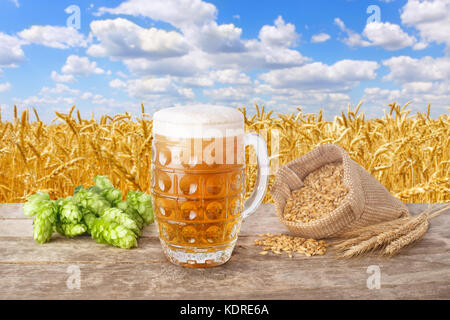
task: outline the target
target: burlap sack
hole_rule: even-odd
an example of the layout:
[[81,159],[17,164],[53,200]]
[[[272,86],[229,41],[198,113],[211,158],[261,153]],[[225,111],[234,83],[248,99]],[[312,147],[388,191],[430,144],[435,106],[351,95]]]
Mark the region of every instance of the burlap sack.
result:
[[[336,236],[343,232],[357,228],[409,215],[407,207],[398,199],[392,196],[387,189],[363,168],[350,158],[344,149],[336,145],[329,144],[320,146],[307,154],[285,165],[277,172],[271,193],[275,203],[277,214],[281,222],[285,224],[292,234],[306,238],[321,239]],[[288,221],[283,218],[283,210],[291,192],[303,186],[303,180],[308,174],[326,164],[342,160],[344,168],[344,184],[349,188],[349,192],[342,201],[340,206],[327,216],[322,219],[305,223]]]

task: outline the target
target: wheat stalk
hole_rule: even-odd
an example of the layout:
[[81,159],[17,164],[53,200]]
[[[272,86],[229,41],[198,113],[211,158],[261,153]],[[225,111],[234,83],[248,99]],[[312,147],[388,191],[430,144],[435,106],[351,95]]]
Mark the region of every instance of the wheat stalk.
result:
[[[449,177],[450,173],[450,118],[447,113],[435,118],[429,117],[430,111],[414,116],[408,116],[407,105],[401,106],[392,102],[383,118],[365,120],[360,103],[355,110],[349,109],[330,121],[326,120],[323,113],[312,114],[304,113],[299,107],[295,113],[277,114],[260,107],[250,109],[241,107],[244,118],[245,128],[263,134],[268,143],[270,156],[282,165],[311,151],[316,145],[336,142],[347,151],[352,159],[368,170],[395,196],[406,202],[449,203],[450,199]],[[13,121],[0,120],[0,165],[1,183],[11,191],[1,188],[0,202],[11,202],[37,190],[54,189],[57,196],[66,196],[66,188],[89,183],[96,174],[109,175],[126,193],[135,182],[144,190],[149,190],[150,182],[149,165],[151,152],[146,152],[152,140],[152,121],[141,107],[138,118],[132,118],[129,113],[114,116],[106,114],[100,122],[89,118],[83,119],[79,111],[72,107],[67,113],[60,113],[59,122],[45,124],[33,108],[35,122],[29,123],[29,112],[14,108]],[[120,174],[114,173],[115,164],[98,156],[91,144],[95,140],[114,156],[120,153],[129,154],[129,158],[118,159],[125,170],[117,170]],[[74,186],[69,186],[67,179],[60,175],[48,177],[52,170],[77,157],[86,157],[69,168],[64,168],[61,172],[74,180]],[[250,194],[256,178],[256,165],[247,165],[246,196]],[[29,174],[32,184],[23,182],[24,174]],[[277,145],[275,151],[271,149],[273,137]],[[272,202],[268,193],[264,201]],[[66,186],[58,192],[55,186]],[[272,185],[275,170],[269,180]],[[42,176],[48,178],[37,182]],[[35,151],[41,154],[40,161]]]
[[[428,227],[429,220],[439,215],[450,208],[450,204],[439,207],[430,206],[418,216],[402,218],[350,231],[341,235],[340,238],[348,238],[344,240],[338,240],[334,242],[333,246],[337,251],[340,258],[349,258],[358,256],[377,251],[383,251],[383,255],[393,255],[399,252],[405,246],[421,238],[425,233]],[[425,227],[425,232],[421,232]]]

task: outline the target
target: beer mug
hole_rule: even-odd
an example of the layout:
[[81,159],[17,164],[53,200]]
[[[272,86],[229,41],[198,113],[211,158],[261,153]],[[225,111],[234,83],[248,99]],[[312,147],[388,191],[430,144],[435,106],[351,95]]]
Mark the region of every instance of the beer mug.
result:
[[[153,133],[151,175],[151,190],[155,215],[162,247],[167,258],[174,264],[196,268],[217,266],[228,261],[234,248],[242,221],[256,210],[265,196],[269,171],[269,161],[265,141],[256,133],[244,133],[244,119],[242,113],[233,108],[213,106],[170,107],[154,113],[153,121]],[[258,167],[255,187],[249,199],[244,203],[244,197],[246,188],[245,165],[245,148],[248,144],[255,148]]]

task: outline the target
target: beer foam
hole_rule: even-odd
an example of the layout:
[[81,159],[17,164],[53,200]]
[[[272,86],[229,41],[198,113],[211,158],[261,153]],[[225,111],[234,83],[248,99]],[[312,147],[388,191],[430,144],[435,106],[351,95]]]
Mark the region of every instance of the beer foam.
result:
[[153,135],[160,135],[168,137],[181,138],[205,138],[226,137],[240,135],[244,134],[244,119],[242,113],[236,109],[228,107],[209,105],[196,105],[198,106],[175,107],[165,109],[155,112],[153,118]]

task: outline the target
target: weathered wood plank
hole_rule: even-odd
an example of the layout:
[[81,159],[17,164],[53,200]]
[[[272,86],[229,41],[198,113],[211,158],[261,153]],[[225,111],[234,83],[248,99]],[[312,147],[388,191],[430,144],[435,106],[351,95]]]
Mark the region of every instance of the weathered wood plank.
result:
[[[419,257],[399,257],[395,263],[390,263],[368,260],[355,262],[337,261],[319,258],[293,260],[257,259],[243,260],[239,249],[226,265],[216,268],[195,270],[177,267],[165,261],[158,263],[113,265],[109,264],[76,264],[80,269],[81,290],[69,290],[66,284],[70,275],[67,264],[33,265],[22,264],[16,265],[4,265],[0,267],[0,299],[11,299],[35,298],[40,299],[91,299],[98,298],[117,299],[298,299],[401,299],[450,298],[450,280],[448,276],[448,260],[445,268],[437,264],[431,264]],[[381,272],[381,289],[368,289],[366,284],[368,276],[366,268],[371,265],[379,265]]]
[[24,218],[22,207],[23,204],[19,203],[1,203],[0,206],[0,219],[19,218]]
[[[21,237],[16,236],[0,238],[0,263],[20,261],[37,262],[47,261],[52,263],[59,262],[86,262],[90,261],[107,262],[123,261],[141,263],[164,260],[157,235],[156,228],[149,228],[147,235],[139,240],[139,249],[125,250],[106,245],[98,244],[88,236],[71,239],[66,239],[58,235],[54,235],[51,242],[43,245],[35,243],[31,236]],[[423,239],[410,249],[417,254],[433,255],[441,253],[450,257],[450,216],[442,215],[432,220],[429,231]],[[282,232],[284,227],[277,224],[269,218],[265,219],[263,214],[259,217],[251,217],[245,222],[240,235],[237,246],[251,251],[251,255],[257,255],[261,248],[252,245],[257,233]],[[401,254],[407,254],[408,249]],[[270,255],[262,258],[268,259]]]
[[[431,228],[424,238],[414,246],[406,249],[400,255],[390,259],[373,257],[344,261],[335,259],[332,253],[317,257],[296,256],[292,259],[270,253],[266,256],[259,255],[260,248],[252,245],[257,233],[275,233],[286,232],[285,228],[277,219],[271,205],[264,205],[244,223],[236,248],[230,261],[225,265],[209,269],[192,270],[170,264],[162,253],[155,228],[150,227],[139,243],[139,249],[123,250],[96,243],[88,237],[69,239],[55,236],[49,244],[37,245],[31,236],[31,221],[9,211],[5,213],[0,205],[0,255],[0,299],[117,299],[334,299],[338,298],[351,299],[400,299],[427,298],[450,299],[450,215],[445,214],[432,220]],[[367,268],[371,265],[379,266],[381,271],[381,289],[368,290],[366,283],[368,277]],[[65,283],[70,275],[66,269],[72,265],[78,266],[81,271],[81,290],[69,289]],[[410,205],[413,214],[423,210],[427,205]]]

